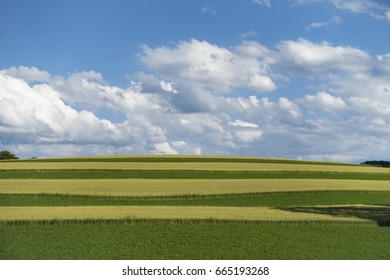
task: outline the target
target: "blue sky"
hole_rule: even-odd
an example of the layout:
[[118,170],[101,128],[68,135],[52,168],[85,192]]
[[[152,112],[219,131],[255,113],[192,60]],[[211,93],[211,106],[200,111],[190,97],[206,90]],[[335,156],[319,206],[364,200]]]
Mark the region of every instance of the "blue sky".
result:
[[39,0],[0,0],[0,145],[22,157],[42,157],[76,155],[148,153],[241,155],[346,161],[357,162],[370,159],[390,159],[390,154],[390,87],[390,5],[388,1],[361,0],[299,0],[281,1],[263,0],[199,1],[171,0],[167,1]]

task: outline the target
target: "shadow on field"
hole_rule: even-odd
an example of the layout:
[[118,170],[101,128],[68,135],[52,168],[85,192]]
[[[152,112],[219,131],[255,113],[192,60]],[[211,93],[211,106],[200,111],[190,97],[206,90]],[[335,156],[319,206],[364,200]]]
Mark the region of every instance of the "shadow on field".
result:
[[366,219],[374,221],[380,226],[385,227],[390,227],[390,205],[382,205],[380,206],[376,205],[366,206],[341,206],[319,207],[288,207],[276,208],[278,209],[288,211],[306,213],[322,214],[340,217],[353,217],[362,219]]

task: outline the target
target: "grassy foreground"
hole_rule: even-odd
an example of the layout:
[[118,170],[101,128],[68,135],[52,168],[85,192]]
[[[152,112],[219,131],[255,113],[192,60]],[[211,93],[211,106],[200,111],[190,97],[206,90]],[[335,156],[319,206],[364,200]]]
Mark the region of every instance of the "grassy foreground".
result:
[[30,225],[8,226],[0,225],[0,259],[7,259],[390,259],[390,227],[384,227],[305,225],[288,225],[284,226],[247,224],[221,223],[182,223],[178,224],[170,223],[147,222],[131,224],[78,224],[56,225]]
[[92,157],[0,162],[0,259],[390,259],[390,169],[336,163],[229,157],[149,156],[118,156],[114,157]]

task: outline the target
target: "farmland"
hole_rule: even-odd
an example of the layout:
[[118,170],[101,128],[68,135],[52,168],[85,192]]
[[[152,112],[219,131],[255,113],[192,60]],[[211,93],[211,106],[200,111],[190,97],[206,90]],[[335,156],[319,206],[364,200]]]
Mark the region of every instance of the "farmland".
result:
[[32,160],[6,161],[0,163],[0,259],[390,259],[390,169],[368,166],[339,163],[234,157],[166,156],[109,156]]

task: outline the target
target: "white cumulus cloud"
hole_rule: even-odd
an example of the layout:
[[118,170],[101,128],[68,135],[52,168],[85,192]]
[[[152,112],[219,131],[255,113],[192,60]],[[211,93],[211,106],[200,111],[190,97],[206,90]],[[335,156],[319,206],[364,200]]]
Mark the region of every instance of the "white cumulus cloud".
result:
[[372,59],[369,54],[359,49],[348,46],[334,46],[327,42],[315,43],[301,38],[297,41],[283,41],[278,46],[278,52],[276,56],[277,63],[283,67],[298,74],[312,75],[329,72],[330,71],[342,71],[350,73],[359,72],[363,72],[371,70],[372,64]]
[[155,152],[158,154],[178,154],[179,152],[172,148],[171,147],[169,143],[165,142],[163,143],[159,143],[155,144]]
[[42,84],[31,86],[24,81],[0,72],[0,99],[2,111],[0,109],[0,129],[4,136],[7,135],[18,137],[18,141],[23,141],[23,137],[36,141],[67,141],[96,143],[100,143],[108,140],[111,142],[117,140],[118,132],[116,127],[108,120],[98,118],[92,113],[84,110],[78,111],[67,105],[61,100],[59,93],[47,84]]
[[265,48],[258,44],[240,46],[236,49],[228,49],[203,41],[193,39],[190,41],[182,41],[174,47],[163,46],[155,48],[144,46],[143,53],[140,57],[141,61],[147,66],[163,77],[182,83],[193,83],[212,88],[215,93],[227,93],[231,92],[233,88],[246,88],[260,92],[266,92],[275,90],[276,86],[267,72],[267,65],[262,56],[266,52]]
[[12,67],[5,70],[4,69],[4,73],[15,78],[19,78],[26,81],[47,82],[51,80],[51,76],[48,72],[39,70],[39,69],[35,67],[31,67],[22,66],[18,67]]
[[332,112],[342,110],[346,108],[347,107],[345,101],[340,97],[335,97],[330,94],[326,92],[320,92],[315,95],[306,95],[304,99],[302,101],[303,106],[307,107],[313,110],[320,110],[328,112]]

